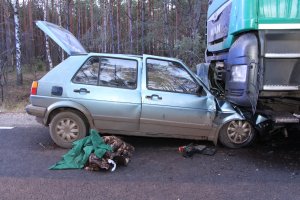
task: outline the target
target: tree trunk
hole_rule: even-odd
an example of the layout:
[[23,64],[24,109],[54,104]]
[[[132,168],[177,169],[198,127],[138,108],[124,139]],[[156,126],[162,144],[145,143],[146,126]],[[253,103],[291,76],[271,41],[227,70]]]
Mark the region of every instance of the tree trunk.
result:
[[[51,70],[53,67],[53,65],[51,57],[49,43],[48,37],[45,33],[45,44],[46,54],[49,65],[49,67],[47,67],[47,71]],[[43,9],[44,13],[43,20],[46,21],[47,21],[47,12],[48,0],[47,0],[44,2]]]
[[142,24],[141,30],[141,34],[142,34],[141,38],[142,48],[142,54],[146,53],[145,52],[145,44],[144,40],[145,28],[145,4],[144,0],[142,0],[141,19],[142,23],[141,26]]
[[192,37],[194,40],[199,31],[199,27],[201,18],[201,13],[202,1],[196,1],[196,3],[194,5],[193,14],[192,33]]
[[69,17],[70,29],[69,30],[72,34],[74,31],[74,25],[73,20],[74,22],[73,15],[73,10],[74,4],[73,0],[70,0],[69,7]]
[[14,17],[15,31],[15,36],[16,54],[16,65],[17,81],[17,85],[22,85],[23,83],[23,79],[21,61],[21,49],[20,32],[19,14],[19,0],[13,0]]
[[172,53],[171,43],[169,38],[171,37],[169,21],[168,19],[169,7],[168,2],[169,4],[169,0],[164,0],[163,4],[164,12],[163,10],[164,18],[164,46],[167,47],[169,55],[169,56],[173,57],[173,51]]
[[66,26],[67,30],[71,31],[70,30],[70,21],[71,21],[70,17],[72,12],[71,11],[71,1],[73,0],[67,0],[67,6],[66,4],[67,9],[67,13]]
[[88,12],[87,14],[88,9],[88,5],[85,1],[84,4],[85,2],[84,12],[85,16],[84,14],[84,22],[85,20],[84,25],[85,28],[84,31],[81,33],[85,34],[83,33],[87,33],[88,29]]
[[30,36],[29,47],[30,51],[29,52],[30,58],[34,58],[35,56],[34,40],[33,29],[33,24],[32,7],[32,0],[30,0],[28,3],[28,9],[29,25],[29,38]]
[[96,33],[96,36],[95,33],[95,26],[94,9],[94,5],[93,0],[89,0],[89,31],[87,33],[89,37],[88,46],[90,50],[94,51],[96,48],[97,47],[93,41],[98,38]]
[[30,58],[28,54],[29,54],[28,48],[29,50],[29,46],[28,41],[29,43],[27,28],[28,28],[27,21],[28,18],[26,17],[24,17],[26,13],[26,9],[25,2],[26,1],[22,0],[22,5],[23,5],[20,9],[19,7],[19,12],[22,13],[20,19],[20,23],[23,24],[19,27],[21,27],[21,30],[20,30],[23,34],[20,35],[22,43],[22,50],[23,48],[22,57],[22,62],[28,64]]
[[120,6],[121,8],[120,4],[120,0],[117,0],[117,53],[120,53]]
[[[154,20],[154,3],[156,3],[152,0],[149,0],[149,14],[150,16],[148,20],[152,22],[153,24]],[[155,40],[154,42],[154,38],[153,36],[151,40],[149,40],[149,42],[148,47],[150,55],[151,54],[153,54],[154,50]]]
[[4,12],[5,26],[6,33],[5,34],[6,48],[6,52],[8,63],[13,69],[14,61],[14,60],[12,56],[12,49],[13,49],[11,45],[11,37],[12,37],[10,21],[9,22],[10,17],[10,13],[8,7],[9,6],[7,2],[7,1],[4,0],[3,4],[4,8]]
[[[60,0],[56,0],[56,5],[57,3],[56,9],[58,17],[58,25],[61,26],[62,26],[61,9],[62,11],[62,2]],[[61,61],[65,60],[64,59],[64,50],[61,48],[59,48],[59,50],[61,53]]]
[[49,14],[51,14],[50,19],[52,22],[56,20],[55,19],[54,12],[55,14],[54,9],[54,1],[56,0],[51,0],[51,11],[53,11]]
[[109,13],[110,19],[110,23],[111,39],[111,52],[114,53],[115,53],[114,44],[114,31],[113,16],[113,10],[114,0],[110,0]]
[[77,24],[77,32],[76,36],[79,40],[81,37],[81,23],[80,25],[81,21],[81,2],[77,2],[76,8]]
[[[4,41],[6,41],[5,36],[5,34],[3,30],[5,30],[5,24],[4,9],[4,5],[5,7],[4,2],[5,4],[4,0],[0,0],[0,23],[1,21],[0,26],[0,41],[2,41],[2,43],[0,43],[0,49],[1,49],[0,52],[1,52],[0,54],[4,53],[2,52],[1,51],[3,49],[5,49],[4,45]],[[2,61],[0,58],[0,71],[1,69],[1,61]],[[0,79],[1,77],[1,70],[0,72]],[[0,80],[1,82],[1,78]]]
[[94,31],[94,19],[93,4],[93,0],[91,0],[89,1],[90,5],[90,20],[91,24],[90,22],[91,26],[91,34],[92,38],[91,38],[93,41]]
[[128,16],[129,30],[129,34],[130,48],[130,52],[128,53],[132,53],[133,46],[133,42],[132,29],[132,19],[131,6],[132,0],[127,0],[127,4]]
[[103,21],[104,33],[104,52],[107,52],[107,4],[106,0],[104,0],[104,17]]
[[139,54],[139,26],[140,10],[140,2],[141,1],[137,0],[136,13],[136,53]]
[[175,20],[175,44],[178,40],[178,31],[179,17],[179,5],[177,1],[175,4],[175,13],[176,11]]
[[[21,17],[21,21],[23,21],[22,25],[23,23],[23,27],[22,32],[26,34],[27,30],[27,21],[26,23],[27,18],[25,17]],[[23,8],[20,10],[23,10],[23,13],[25,13],[25,2],[26,1],[22,0]],[[23,56],[24,58],[24,55]]]
[[[148,9],[149,15],[147,21],[147,22],[153,23],[154,22],[153,17],[152,6],[152,2],[154,1],[150,0],[149,0],[148,5]],[[147,53],[153,54],[152,44],[153,38],[154,37],[150,38],[149,38],[147,46],[148,47],[148,51]],[[150,28],[148,24],[150,24],[149,23],[148,23],[147,29],[147,31],[149,27]]]

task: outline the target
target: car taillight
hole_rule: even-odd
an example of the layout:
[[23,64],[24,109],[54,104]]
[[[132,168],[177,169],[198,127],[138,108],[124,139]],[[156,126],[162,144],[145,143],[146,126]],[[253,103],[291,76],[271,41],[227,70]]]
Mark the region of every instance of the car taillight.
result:
[[36,95],[37,94],[38,82],[37,81],[33,81],[31,89],[31,95]]

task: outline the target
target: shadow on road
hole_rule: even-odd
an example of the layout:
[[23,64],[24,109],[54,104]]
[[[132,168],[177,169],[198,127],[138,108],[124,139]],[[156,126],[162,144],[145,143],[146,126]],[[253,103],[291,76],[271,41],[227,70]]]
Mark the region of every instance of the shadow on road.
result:
[[[229,157],[236,158],[235,162],[239,161],[253,163],[258,167],[270,167],[280,169],[290,169],[294,171],[300,171],[300,134],[295,133],[290,135],[287,138],[279,134],[275,135],[267,140],[262,141],[260,140],[256,141],[252,146],[240,149],[230,149],[220,146],[216,146],[217,153],[213,156],[207,156],[194,154],[191,159],[202,159],[204,156],[206,160],[213,159],[221,160]],[[136,149],[135,155],[136,153],[143,152],[146,156],[152,154],[160,154],[160,157],[157,157],[157,161],[164,157],[165,152],[166,153],[181,157],[181,155],[178,151],[178,147],[187,145],[192,143],[195,144],[205,145],[209,147],[214,147],[213,143],[205,141],[200,141],[179,139],[161,138],[140,137],[132,136],[119,136],[125,141],[133,145]],[[64,150],[57,146],[52,142],[47,130],[46,133],[35,135],[34,141],[38,146],[39,149],[44,150],[62,151]],[[133,155],[133,160],[136,158]]]
[[[48,170],[49,167],[58,161],[67,151],[56,146],[50,138],[48,129],[39,127],[32,128],[28,127],[16,128],[5,133],[1,133],[0,148],[2,152],[0,159],[3,163],[0,167],[0,176],[15,177],[34,177],[62,179],[66,178],[79,180],[83,178],[86,180],[96,180],[103,175],[113,181],[155,181],[159,180],[164,181],[202,182],[221,181],[233,181],[238,178],[249,179],[254,182],[263,177],[267,180],[279,180],[285,182],[289,182],[291,177],[299,179],[300,163],[300,139],[298,135],[291,136],[290,138],[275,137],[268,141],[261,141],[256,143],[251,147],[240,149],[230,149],[218,146],[216,154],[211,156],[196,154],[189,158],[184,158],[178,151],[178,147],[192,143],[205,145],[213,147],[213,143],[202,141],[197,141],[177,139],[155,138],[122,136],[123,139],[134,146],[136,150],[128,167],[119,167],[115,173],[98,173],[94,172],[90,173],[83,170],[76,170],[54,171]],[[226,179],[220,179],[222,175]]]

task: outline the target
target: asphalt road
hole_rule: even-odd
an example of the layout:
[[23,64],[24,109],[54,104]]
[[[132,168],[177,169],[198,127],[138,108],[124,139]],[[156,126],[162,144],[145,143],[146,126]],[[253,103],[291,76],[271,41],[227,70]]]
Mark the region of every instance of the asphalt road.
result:
[[[187,140],[162,139],[135,137],[124,137],[123,139],[133,145],[136,149],[131,161],[127,167],[118,167],[115,172],[90,172],[83,170],[62,170],[58,171],[48,170],[51,165],[60,160],[61,156],[68,151],[57,147],[52,143],[47,129],[37,124],[32,117],[24,114],[0,114],[0,199],[110,199],[146,199],[197,200],[236,199],[241,200],[252,199],[279,199],[296,200],[300,199],[300,137],[296,134],[287,139],[277,138],[267,142],[259,142],[249,148],[234,150],[218,147],[215,156],[209,156],[197,154],[190,158],[184,158],[177,151],[179,146],[186,145],[192,142]],[[200,144],[212,145],[211,143],[196,142]],[[9,126],[14,128],[8,130]]]

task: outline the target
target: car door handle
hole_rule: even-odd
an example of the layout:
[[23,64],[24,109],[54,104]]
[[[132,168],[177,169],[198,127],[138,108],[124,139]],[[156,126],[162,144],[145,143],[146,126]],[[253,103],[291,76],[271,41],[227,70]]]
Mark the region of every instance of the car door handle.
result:
[[152,99],[162,100],[162,97],[158,96],[160,95],[152,94],[154,95],[149,96],[151,95],[147,95],[146,98],[149,99],[154,100]]
[[85,88],[82,88],[78,89],[74,89],[73,91],[77,93],[90,93],[90,91],[89,91]]

